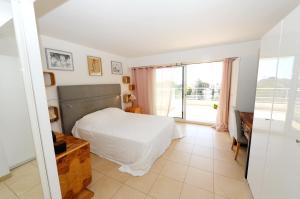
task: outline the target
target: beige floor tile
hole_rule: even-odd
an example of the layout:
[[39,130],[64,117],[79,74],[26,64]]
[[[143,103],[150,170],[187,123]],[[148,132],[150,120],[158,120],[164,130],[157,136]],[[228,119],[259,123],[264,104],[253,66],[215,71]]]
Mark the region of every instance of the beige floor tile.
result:
[[108,199],[112,197],[120,188],[122,185],[122,184],[115,180],[111,178],[105,176],[97,182],[92,186],[90,188],[95,194],[94,199]]
[[218,149],[214,148],[214,159],[223,160],[234,160],[234,157],[235,153],[233,151],[229,150]]
[[169,161],[167,161],[166,164],[163,169],[161,173],[161,175],[163,175],[179,181],[183,182],[185,178],[188,166],[180,164],[175,162]]
[[34,166],[36,166],[37,168],[38,164],[37,166],[37,161],[36,160],[32,160],[30,163]]
[[231,199],[252,199],[252,196],[249,188],[246,182],[245,181],[235,180],[235,179],[222,176],[215,174],[214,179],[214,190],[216,194],[224,195],[225,196]]
[[127,181],[131,175],[130,175],[127,173],[126,173],[119,171],[119,169],[117,168],[115,168],[105,174],[110,177],[111,177],[120,182],[123,183]]
[[194,144],[194,140],[195,141],[193,136],[186,136],[178,140],[178,142],[183,143],[187,143]]
[[[5,182],[6,185],[18,195],[20,195],[30,190],[34,187],[40,184],[40,177],[37,169],[32,169],[29,167],[25,166],[22,170],[22,168],[18,168],[18,170],[14,171],[12,171],[12,177],[8,178]],[[35,166],[32,166],[30,163],[31,167],[33,167]]]
[[214,172],[217,174],[222,175],[224,176],[233,178],[239,180],[244,180],[244,168],[240,166],[234,161],[215,160],[214,160]]
[[214,199],[214,194],[211,192],[201,189],[198,188],[194,186],[188,184],[184,184],[181,193],[180,199]]
[[192,153],[193,149],[193,144],[189,143],[182,143],[178,142],[174,147],[175,150],[184,152],[188,153]]
[[136,177],[132,176],[124,183],[136,189],[145,193],[148,193],[150,190],[155,181],[158,177],[158,174],[154,172],[149,172],[143,176],[140,176]]
[[9,189],[9,188],[4,185],[0,185],[0,199],[17,199],[17,196],[10,190]]
[[180,194],[182,187],[183,184],[180,182],[167,177],[161,176],[158,177],[158,178],[148,194],[157,199],[178,199],[180,196]]
[[1,180],[0,185],[0,191],[5,188],[6,188],[6,186]]
[[92,181],[90,185],[90,186],[94,184],[105,175],[93,169],[92,170]]
[[162,157],[161,157],[155,161],[150,170],[150,172],[154,172],[158,174],[161,173],[162,170],[166,163],[166,158]]
[[187,164],[188,166],[191,154],[179,151],[175,151],[177,150],[173,151],[170,155],[169,154],[166,158],[169,160],[183,164]]
[[147,196],[144,193],[140,192],[129,187],[125,185],[123,185],[113,197],[113,199],[143,199]]
[[205,157],[212,158],[213,156],[213,148],[210,147],[200,146],[196,144],[195,145],[193,151],[193,153],[192,154]]
[[213,174],[210,172],[208,172],[190,167],[189,167],[185,181],[186,184],[189,184],[197,187],[203,189],[213,192]]
[[96,165],[95,164],[100,162],[104,159],[95,154],[91,153],[90,152],[90,156],[92,165]]
[[222,196],[218,194],[214,194],[214,199],[230,199],[228,197]]
[[213,145],[212,138],[200,137],[195,137],[194,140],[194,144],[198,146],[213,147]]
[[38,175],[38,171],[37,167],[36,167],[29,163],[25,164],[12,170],[11,173],[10,177],[7,179],[5,181],[6,184],[10,185],[18,181],[22,178],[25,177],[33,175]]
[[93,165],[93,169],[95,169],[95,170],[104,174],[106,174],[111,171],[111,170],[116,169],[120,167],[119,165],[111,161],[104,159],[102,159],[102,160]]
[[154,197],[147,195],[145,199],[156,199]]
[[43,199],[43,191],[41,185],[38,185],[36,186],[32,189],[27,192],[24,193],[19,196],[20,199]]
[[211,172],[213,171],[213,159],[199,156],[193,155],[192,154],[190,161],[190,166],[195,168]]

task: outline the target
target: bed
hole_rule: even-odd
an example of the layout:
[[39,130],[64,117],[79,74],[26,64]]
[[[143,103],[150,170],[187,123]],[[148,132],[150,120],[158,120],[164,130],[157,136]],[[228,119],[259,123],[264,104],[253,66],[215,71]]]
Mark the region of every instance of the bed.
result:
[[164,117],[131,113],[124,112],[121,108],[120,93],[120,85],[83,85],[79,86],[64,86],[58,87],[58,91],[60,100],[60,106],[62,117],[62,124],[64,132],[68,133],[72,132],[73,136],[81,138],[89,141],[91,148],[91,152],[117,163],[121,165],[120,171],[129,173],[134,176],[141,176],[148,172],[157,158],[163,154],[170,144],[172,140],[183,136],[177,129],[173,118]]
[[148,172],[154,162],[159,156],[163,154],[170,144],[172,139],[179,138],[181,137],[177,130],[173,119],[171,118],[147,115],[123,112],[123,110],[116,108],[108,108],[87,115],[77,121],[72,131],[74,136],[84,139],[90,142],[92,152],[100,156],[115,162],[121,165],[119,169],[120,171],[129,173],[135,176],[141,176]]

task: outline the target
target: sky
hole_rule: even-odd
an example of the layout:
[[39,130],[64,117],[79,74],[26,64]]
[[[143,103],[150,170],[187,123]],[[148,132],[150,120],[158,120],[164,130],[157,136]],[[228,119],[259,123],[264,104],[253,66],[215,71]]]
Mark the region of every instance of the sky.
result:
[[219,84],[220,86],[222,79],[222,70],[223,62],[213,62],[211,63],[195,64],[187,66],[187,85],[189,86],[193,86],[197,80],[201,79],[204,83],[205,82],[212,84]]

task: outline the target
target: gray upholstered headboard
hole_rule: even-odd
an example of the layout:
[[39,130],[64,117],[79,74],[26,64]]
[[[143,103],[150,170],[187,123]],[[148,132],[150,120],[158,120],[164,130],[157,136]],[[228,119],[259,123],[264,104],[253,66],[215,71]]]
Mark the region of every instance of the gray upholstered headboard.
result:
[[71,134],[72,129],[76,121],[88,114],[105,108],[112,107],[116,107],[121,108],[121,91],[120,84],[99,84],[97,85],[82,85],[62,86],[58,86],[58,93],[60,109],[62,124],[63,132],[66,134]]

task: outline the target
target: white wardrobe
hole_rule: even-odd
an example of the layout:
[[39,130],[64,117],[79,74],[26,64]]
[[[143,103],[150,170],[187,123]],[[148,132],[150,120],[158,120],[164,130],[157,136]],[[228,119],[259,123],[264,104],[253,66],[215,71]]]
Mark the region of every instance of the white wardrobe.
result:
[[257,84],[252,140],[248,173],[248,181],[252,192],[255,199],[300,199],[300,5],[271,30],[262,38],[260,59]]

